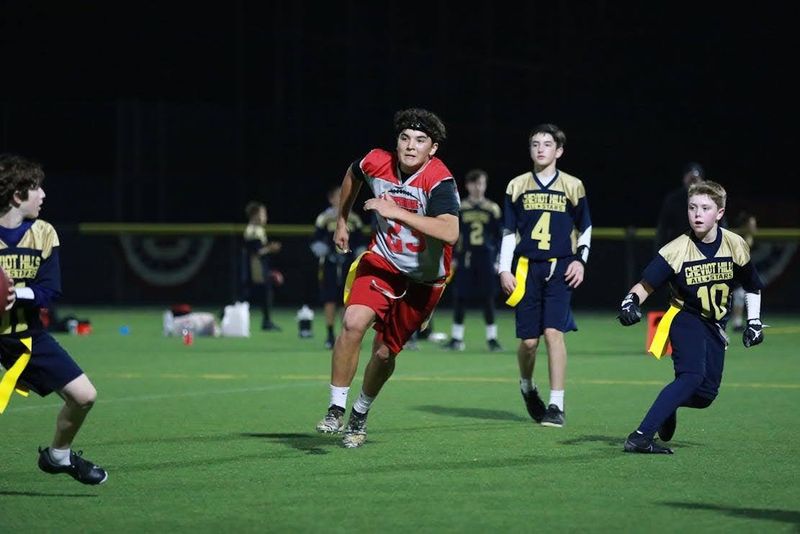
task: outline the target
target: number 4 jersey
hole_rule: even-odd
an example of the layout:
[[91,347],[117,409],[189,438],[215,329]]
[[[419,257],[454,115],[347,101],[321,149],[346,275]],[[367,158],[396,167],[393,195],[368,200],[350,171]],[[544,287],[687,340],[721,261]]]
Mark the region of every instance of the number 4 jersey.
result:
[[[371,189],[375,197],[390,199],[401,207],[415,214],[434,217],[447,213],[458,217],[459,199],[452,174],[442,161],[434,157],[413,175],[405,176],[400,171],[396,155],[383,149],[373,149],[359,162],[355,162],[351,168],[357,179],[362,179]],[[368,249],[388,260],[396,269],[415,281],[430,282],[442,279],[449,273],[453,246],[430,237],[392,220],[386,219],[375,212],[376,230]]]
[[505,230],[511,233],[516,232],[518,237],[515,253],[535,261],[542,261],[554,258],[564,258],[575,254],[576,245],[573,232],[582,233],[592,225],[584,185],[580,179],[558,170],[556,177],[546,187],[532,172],[528,172],[511,180],[507,187],[503,212]]
[[681,235],[661,248],[656,256],[644,270],[642,280],[653,288],[669,283],[671,295],[670,300],[671,305],[716,324],[724,330],[729,313],[732,290],[740,284],[747,292],[755,292],[763,288],[763,283],[751,261],[749,248],[743,237],[719,227],[714,242],[704,243],[697,239],[693,233]]

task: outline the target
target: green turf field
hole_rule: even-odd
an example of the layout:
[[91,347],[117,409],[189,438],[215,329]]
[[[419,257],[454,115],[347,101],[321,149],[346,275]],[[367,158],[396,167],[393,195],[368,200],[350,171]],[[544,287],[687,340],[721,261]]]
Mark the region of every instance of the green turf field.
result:
[[[109,471],[109,481],[101,487],[85,487],[65,475],[46,475],[36,468],[36,446],[49,444],[59,399],[15,396],[1,419],[3,442],[0,464],[0,532],[157,532],[180,531],[354,532],[523,532],[564,530],[570,532],[797,532],[800,527],[800,415],[800,379],[797,348],[800,343],[800,320],[796,317],[767,317],[766,343],[745,351],[737,334],[733,334],[721,395],[709,410],[680,410],[673,456],[624,455],[621,442],[637,425],[662,385],[671,379],[671,362],[644,355],[645,324],[625,329],[614,320],[614,313],[576,315],[580,331],[568,334],[569,362],[566,401],[567,425],[561,429],[540,427],[528,419],[518,390],[513,317],[507,311],[500,315],[500,340],[507,351],[497,354],[484,353],[483,328],[478,311],[467,315],[467,351],[449,354],[430,342],[420,342],[420,350],[401,353],[395,373],[371,411],[367,444],[359,450],[342,449],[338,437],[317,435],[313,428],[327,408],[330,353],[321,348],[325,335],[320,315],[315,319],[315,339],[298,339],[292,310],[276,314],[283,333],[254,332],[250,339],[196,338],[193,346],[162,336],[160,310],[78,310],[93,321],[90,336],[58,335],[59,340],[76,358],[99,389],[99,399],[74,447]],[[541,354],[536,380],[545,393],[548,389],[545,359]],[[450,310],[440,310],[435,327],[449,334]],[[358,396],[360,369],[349,400]]]

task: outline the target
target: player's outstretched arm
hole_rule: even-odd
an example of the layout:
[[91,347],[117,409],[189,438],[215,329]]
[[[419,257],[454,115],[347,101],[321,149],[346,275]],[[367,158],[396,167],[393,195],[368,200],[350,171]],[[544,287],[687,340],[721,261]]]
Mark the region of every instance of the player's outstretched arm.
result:
[[340,200],[337,217],[336,229],[334,233],[334,243],[339,253],[346,253],[350,251],[349,242],[349,231],[347,226],[347,222],[354,203],[360,191],[362,182],[356,179],[352,171],[351,167],[348,167],[341,185]]

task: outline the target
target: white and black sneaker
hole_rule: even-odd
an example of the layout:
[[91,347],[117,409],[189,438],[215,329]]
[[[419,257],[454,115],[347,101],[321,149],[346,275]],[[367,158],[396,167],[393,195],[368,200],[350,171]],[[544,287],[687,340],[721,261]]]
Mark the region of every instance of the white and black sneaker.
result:
[[317,432],[324,433],[339,433],[343,429],[344,423],[344,418],[345,410],[339,406],[331,405],[328,410],[324,418],[317,424],[316,428]]
[[70,465],[65,465],[59,464],[53,461],[50,455],[50,448],[38,448],[39,454],[38,465],[41,470],[47,473],[52,474],[66,473],[81,483],[89,485],[97,485],[105,483],[109,475],[104,469],[94,464],[90,461],[82,457],[83,451],[70,451]]
[[465,350],[465,345],[464,341],[453,338],[443,345],[444,350],[456,351],[460,352]]
[[345,426],[342,444],[345,448],[357,448],[363,445],[366,440],[366,426],[368,413],[364,413],[362,414],[354,410],[351,410],[351,414],[346,427]]
[[541,425],[551,427],[563,427],[565,423],[565,412],[558,408],[558,406],[554,404],[550,404],[547,408],[546,412],[541,421]]

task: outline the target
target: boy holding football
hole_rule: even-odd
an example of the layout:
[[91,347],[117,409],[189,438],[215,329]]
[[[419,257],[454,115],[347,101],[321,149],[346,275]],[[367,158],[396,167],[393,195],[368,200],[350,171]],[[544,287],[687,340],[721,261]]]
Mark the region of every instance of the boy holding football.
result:
[[85,484],[96,485],[105,482],[108,476],[105,470],[82,457],[82,452],[72,451],[72,443],[97,397],[95,388],[81,368],[44,328],[39,317],[39,311],[61,295],[58,236],[52,225],[38,218],[45,195],[42,185],[44,174],[40,165],[17,155],[5,154],[0,157],[0,264],[12,280],[5,308],[0,319],[0,362],[7,371],[0,382],[0,413],[4,410],[15,389],[24,395],[30,389],[43,397],[55,391],[65,402],[57,417],[55,434],[49,448],[39,448],[38,466],[49,474],[65,473]]

